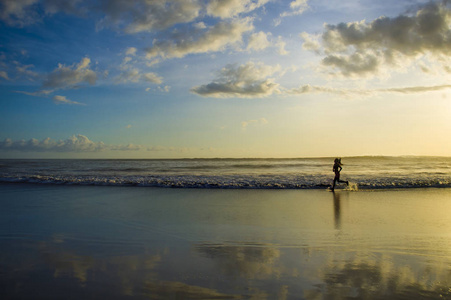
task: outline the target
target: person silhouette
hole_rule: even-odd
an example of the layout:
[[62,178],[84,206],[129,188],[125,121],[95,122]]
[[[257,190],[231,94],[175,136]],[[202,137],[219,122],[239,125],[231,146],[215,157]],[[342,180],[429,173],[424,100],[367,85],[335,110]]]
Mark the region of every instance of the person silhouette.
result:
[[342,166],[341,159],[337,158],[334,160],[333,171],[335,174],[334,181],[333,179],[333,184],[331,190],[334,191],[336,183],[345,183],[349,186],[349,182],[340,180],[340,173],[342,169]]

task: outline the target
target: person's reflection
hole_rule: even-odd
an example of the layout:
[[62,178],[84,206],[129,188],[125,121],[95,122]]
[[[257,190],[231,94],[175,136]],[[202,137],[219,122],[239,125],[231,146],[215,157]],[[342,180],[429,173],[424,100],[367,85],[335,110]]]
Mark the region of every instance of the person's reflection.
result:
[[341,210],[340,197],[340,193],[335,191],[331,194],[333,194],[334,208],[334,215],[335,225],[335,229],[341,229]]

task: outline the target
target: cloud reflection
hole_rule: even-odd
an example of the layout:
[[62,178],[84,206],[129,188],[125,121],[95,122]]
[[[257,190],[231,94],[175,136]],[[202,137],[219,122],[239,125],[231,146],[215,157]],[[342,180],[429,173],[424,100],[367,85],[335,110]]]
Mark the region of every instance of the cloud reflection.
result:
[[192,248],[146,248],[134,253],[129,249],[122,254],[92,252],[92,245],[81,246],[65,240],[64,235],[56,235],[52,241],[11,241],[0,249],[0,286],[6,298],[21,298],[34,297],[37,289],[42,298],[58,298],[94,299],[98,298],[111,299],[129,298],[172,299],[345,299],[353,298],[362,299],[434,299],[451,297],[451,275],[448,259],[432,258],[385,253],[386,254],[345,249],[338,250],[334,247],[290,247],[273,244],[245,243],[208,243],[194,244]]

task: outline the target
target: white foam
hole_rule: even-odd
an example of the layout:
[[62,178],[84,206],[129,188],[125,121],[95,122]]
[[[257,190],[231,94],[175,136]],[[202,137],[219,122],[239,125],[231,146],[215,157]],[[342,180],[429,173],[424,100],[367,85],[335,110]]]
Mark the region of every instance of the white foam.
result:
[[359,189],[358,183],[349,181],[348,184],[348,185],[345,190],[348,191],[358,191]]

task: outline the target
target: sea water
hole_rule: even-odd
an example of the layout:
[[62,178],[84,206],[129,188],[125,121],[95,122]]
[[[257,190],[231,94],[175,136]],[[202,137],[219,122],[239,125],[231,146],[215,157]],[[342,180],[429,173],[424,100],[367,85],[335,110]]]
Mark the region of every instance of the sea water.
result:
[[[201,188],[266,189],[322,189],[330,186],[334,177],[332,169],[334,157],[327,158],[255,159],[147,159],[137,160],[109,159],[61,160],[57,159],[47,160],[0,160],[0,182],[46,183],[76,185],[146,186],[151,187]],[[412,157],[363,156],[359,157],[346,157],[342,158],[343,168],[340,179],[351,182],[349,189],[373,189],[431,187],[451,187],[451,157]],[[346,188],[343,183],[337,187]]]

